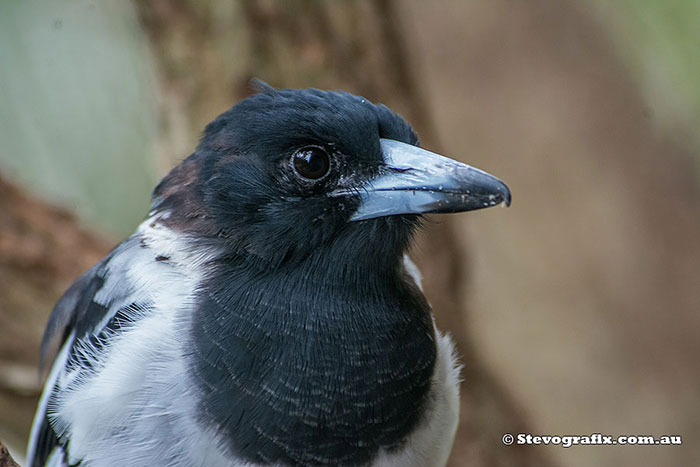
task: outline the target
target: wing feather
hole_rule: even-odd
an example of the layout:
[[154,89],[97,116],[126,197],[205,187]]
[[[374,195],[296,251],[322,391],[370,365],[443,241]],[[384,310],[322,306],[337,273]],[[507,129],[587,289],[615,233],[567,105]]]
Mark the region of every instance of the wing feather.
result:
[[[114,271],[111,264],[115,256],[128,256],[137,242],[136,237],[131,237],[121,244],[100,262],[86,272],[71,285],[55,306],[51,314],[42,340],[40,366],[42,370],[50,363],[52,365],[41,396],[30,435],[27,457],[27,464],[33,467],[45,465],[50,458],[54,462],[59,458],[64,458],[64,444],[50,423],[47,411],[50,400],[54,397],[57,383],[73,355],[75,343],[96,335],[108,324],[111,317],[117,311],[110,306],[113,300],[97,300],[98,293],[104,286],[108,275],[123,276],[124,270]],[[113,301],[118,301],[123,297],[115,296]],[[112,277],[112,280],[119,280],[119,277]]]
[[48,363],[53,361],[58,351],[67,339],[70,333],[75,329],[77,335],[84,335],[88,328],[88,323],[98,322],[108,313],[108,309],[94,302],[94,298],[97,292],[102,286],[104,282],[104,275],[110,255],[86,272],[71,285],[58,302],[51,313],[41,344],[41,355],[40,366],[43,370]]

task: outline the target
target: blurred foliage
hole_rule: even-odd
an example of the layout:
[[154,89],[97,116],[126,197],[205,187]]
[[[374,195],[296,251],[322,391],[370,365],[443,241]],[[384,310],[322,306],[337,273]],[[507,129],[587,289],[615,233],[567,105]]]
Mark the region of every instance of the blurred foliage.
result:
[[0,77],[0,170],[23,182],[24,186],[55,204],[68,207],[91,225],[121,235],[130,233],[147,211],[149,194],[156,180],[153,155],[158,136],[155,74],[145,36],[141,30],[132,4],[118,0],[102,1],[71,0],[41,1],[3,0],[0,4]]
[[620,56],[631,68],[631,76],[637,80],[649,107],[649,116],[678,142],[689,142],[695,145],[695,163],[700,177],[700,87],[700,0],[593,0],[602,16],[607,22],[613,37],[621,46]]

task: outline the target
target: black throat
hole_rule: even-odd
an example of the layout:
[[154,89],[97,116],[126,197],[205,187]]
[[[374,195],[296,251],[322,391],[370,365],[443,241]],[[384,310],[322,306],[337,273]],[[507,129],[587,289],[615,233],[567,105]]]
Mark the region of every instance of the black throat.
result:
[[206,424],[216,426],[227,441],[229,453],[254,463],[270,463],[288,465],[357,465],[367,463],[382,449],[398,449],[420,420],[427,403],[436,356],[434,330],[428,304],[403,269],[400,254],[378,255],[370,248],[362,256],[347,258],[348,245],[339,245],[322,255],[312,254],[302,262],[264,270],[242,257],[233,256],[219,262],[201,290],[192,330],[192,361],[202,393],[200,414]]

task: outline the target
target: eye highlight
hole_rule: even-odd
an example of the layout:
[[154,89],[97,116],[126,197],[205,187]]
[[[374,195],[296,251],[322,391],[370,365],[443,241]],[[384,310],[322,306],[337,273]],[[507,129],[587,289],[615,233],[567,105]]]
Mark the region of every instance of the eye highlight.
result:
[[317,146],[307,146],[296,151],[292,156],[290,162],[295,175],[307,181],[316,181],[321,179],[327,175],[330,169],[330,158],[328,153],[323,147]]

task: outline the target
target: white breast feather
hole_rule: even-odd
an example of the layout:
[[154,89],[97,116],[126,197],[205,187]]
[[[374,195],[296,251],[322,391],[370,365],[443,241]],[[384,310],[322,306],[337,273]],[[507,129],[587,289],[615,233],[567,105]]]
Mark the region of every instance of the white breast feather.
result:
[[[153,304],[147,312],[134,308],[125,311],[135,320],[127,331],[109,336],[107,346],[95,350],[86,340],[77,344],[76,348],[90,363],[90,368],[83,368],[71,375],[64,372],[65,359],[58,358],[51,372],[61,390],[55,400],[47,404],[47,412],[57,432],[70,437],[69,462],[81,461],[83,466],[112,466],[116,465],[145,466],[161,465],[186,466],[232,465],[230,461],[223,457],[215,434],[207,432],[196,419],[195,382],[190,380],[186,362],[188,327],[192,313],[193,294],[200,279],[200,265],[216,256],[214,251],[184,257],[174,234],[162,226],[146,221],[136,234],[144,240],[145,248],[138,244],[126,251],[117,251],[109,266],[104,285],[97,295],[96,302],[110,305],[109,314],[100,322],[103,328],[119,309],[135,302]],[[168,256],[168,261],[156,261],[155,256]],[[125,289],[131,290],[129,294],[115,301]]]

